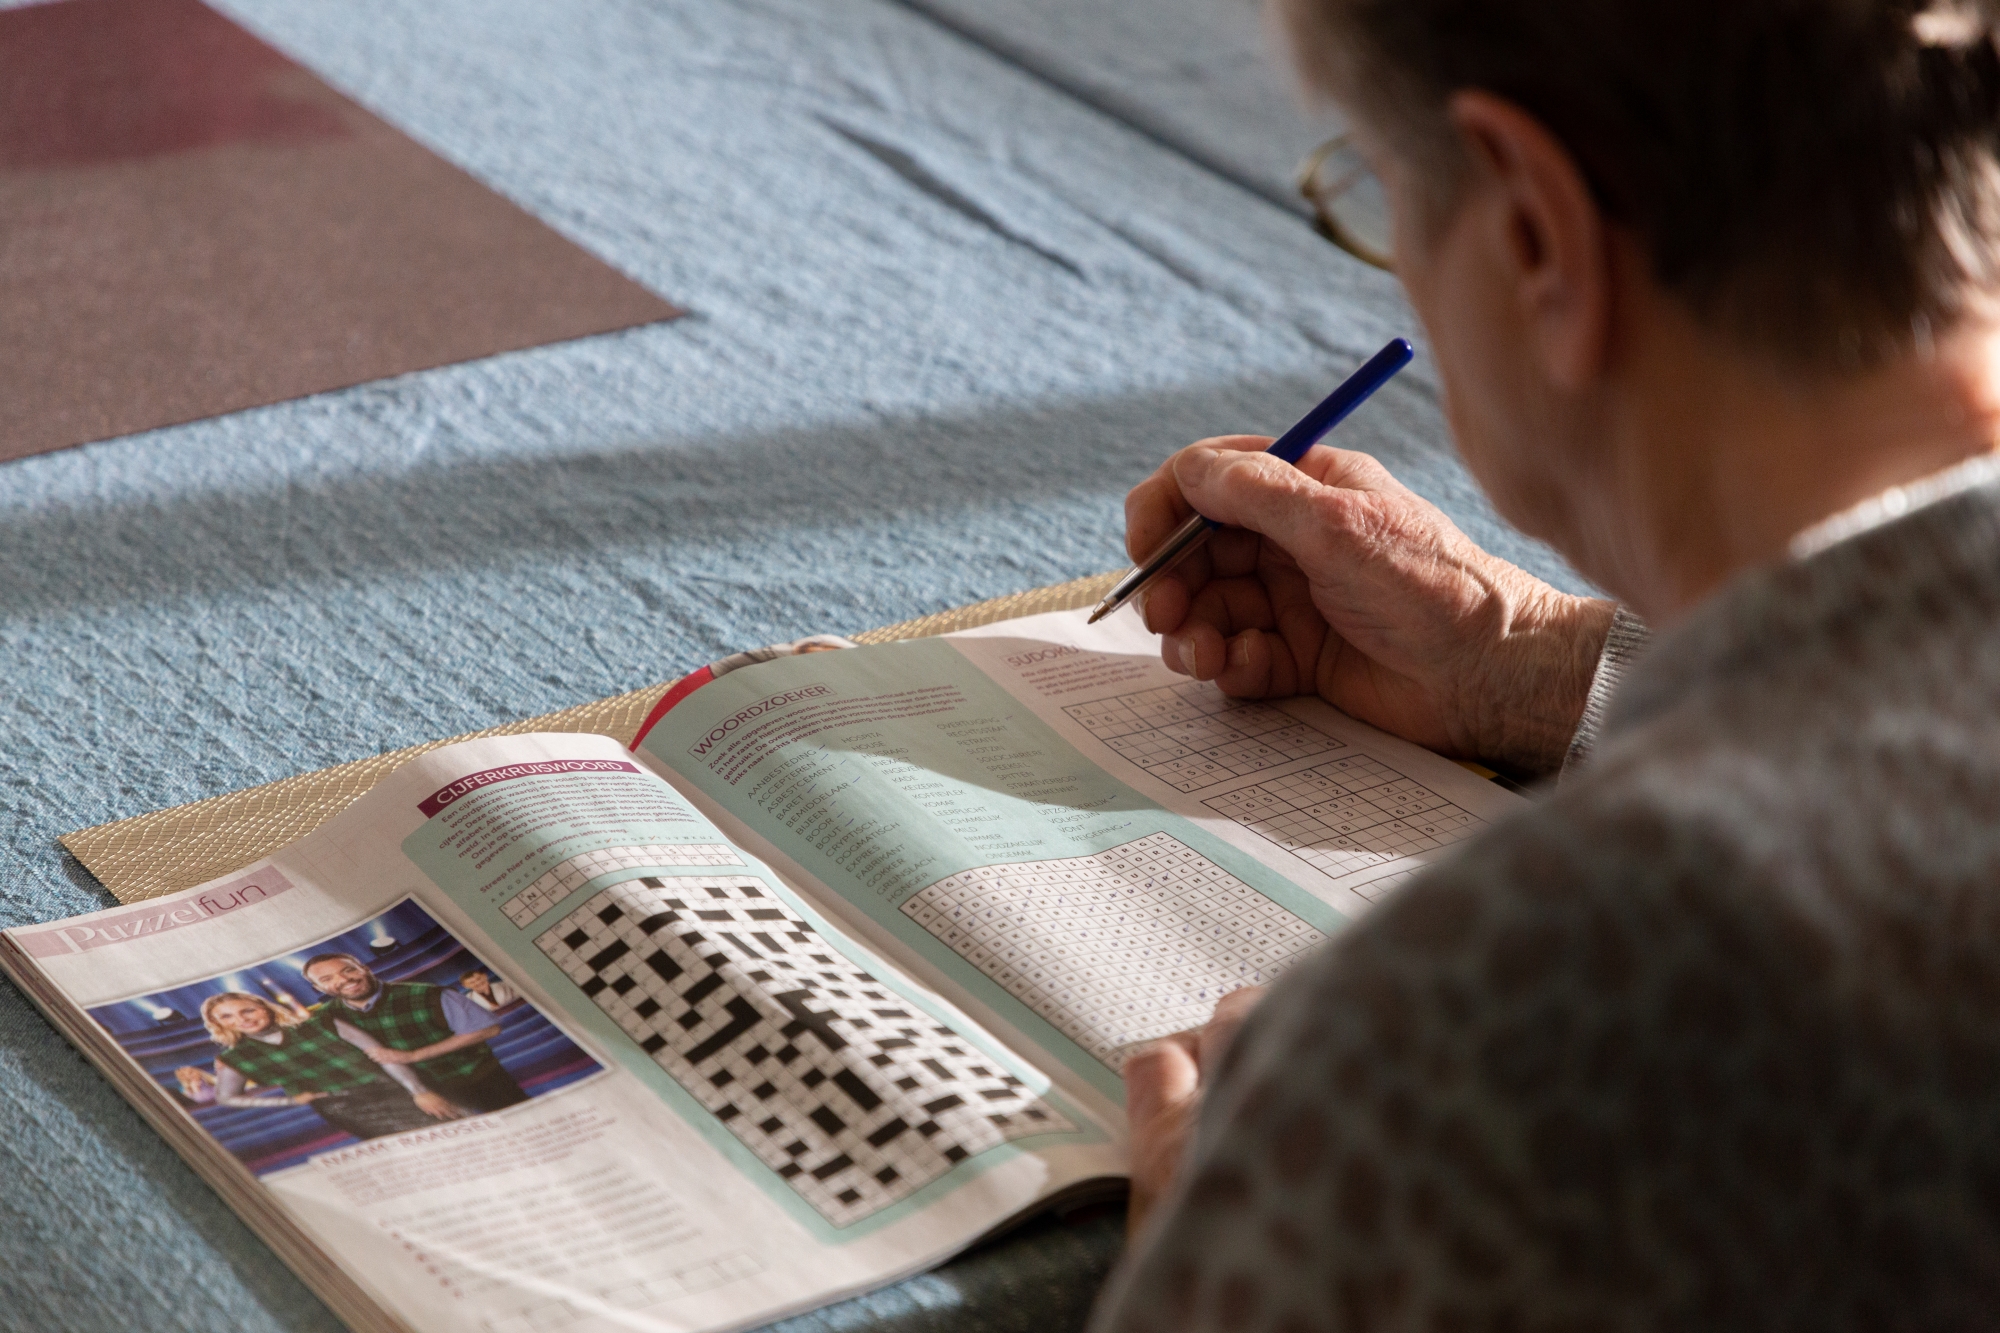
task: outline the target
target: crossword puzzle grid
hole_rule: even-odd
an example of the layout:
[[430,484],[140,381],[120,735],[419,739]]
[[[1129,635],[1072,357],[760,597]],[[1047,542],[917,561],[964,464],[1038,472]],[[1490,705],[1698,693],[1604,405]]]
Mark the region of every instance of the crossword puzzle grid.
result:
[[1172,836],[1161,832],[1090,856],[975,868],[938,881],[905,901],[902,911],[1116,1073],[1121,1052],[1132,1044],[1205,1023],[1222,993],[1267,981],[1323,936],[1319,931]]
[[972,1155],[1013,1139],[1076,1127],[947,1027],[934,1023],[836,950],[754,877],[722,876],[635,879],[602,890],[535,939],[535,944],[666,1071],[825,1218],[838,1227],[860,1220],[938,1178]]
[[734,848],[721,844],[631,845],[602,849],[565,859],[503,904],[500,910],[518,927],[525,929],[533,920],[597,876],[617,870],[671,866],[721,866],[744,864]]
[[[1370,756],[1355,755],[1209,799],[1203,802],[1332,877],[1349,874],[1395,858],[1440,848],[1465,838],[1483,821]],[[1363,891],[1375,897],[1401,879],[1397,877],[1369,884]]]
[[1189,682],[1067,707],[1063,711],[1118,753],[1184,793],[1228,779],[1262,771],[1286,761],[1344,749],[1343,742],[1271,706],[1231,700],[1211,685]]

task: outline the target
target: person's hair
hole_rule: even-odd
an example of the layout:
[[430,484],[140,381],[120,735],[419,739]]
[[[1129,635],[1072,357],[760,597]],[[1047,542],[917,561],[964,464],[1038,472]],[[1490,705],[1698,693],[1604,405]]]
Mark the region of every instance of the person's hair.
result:
[[213,1010],[226,1001],[247,1001],[262,1006],[280,1029],[295,1027],[306,1021],[296,1013],[261,996],[231,991],[208,997],[201,1006],[201,1018],[212,1039],[224,1048],[232,1048],[243,1034],[223,1026],[213,1017]]
[[2000,0],[1395,0],[1280,0],[1307,82],[1353,107],[1448,198],[1462,158],[1444,115],[1451,94],[1481,89],[1520,105],[1567,146],[1606,212],[1642,239],[1656,279],[1706,323],[1756,348],[1820,366],[1857,367],[1927,344],[1962,319],[2000,280]]
[[367,970],[369,966],[353,954],[341,952],[327,952],[311,956],[301,967],[301,973],[310,980],[310,971],[313,967],[325,962],[336,961],[350,962]]

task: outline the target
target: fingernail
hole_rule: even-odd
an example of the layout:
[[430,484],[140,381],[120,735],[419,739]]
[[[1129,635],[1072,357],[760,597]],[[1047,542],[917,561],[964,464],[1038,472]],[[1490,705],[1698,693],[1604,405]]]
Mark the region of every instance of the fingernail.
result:
[[1219,451],[1206,448],[1190,448],[1184,452],[1175,465],[1175,477],[1184,489],[1202,486],[1215,464]]
[[1228,659],[1231,666],[1238,667],[1247,666],[1250,655],[1249,639],[1246,634],[1231,641],[1228,648]]
[[1185,672],[1190,676],[1194,676],[1196,672],[1196,656],[1193,644],[1189,641],[1183,640],[1179,646],[1179,655]]

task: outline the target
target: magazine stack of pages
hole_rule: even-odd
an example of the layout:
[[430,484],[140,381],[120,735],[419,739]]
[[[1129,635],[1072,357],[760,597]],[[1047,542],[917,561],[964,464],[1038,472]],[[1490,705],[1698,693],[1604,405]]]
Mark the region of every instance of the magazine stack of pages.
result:
[[945,637],[765,660],[683,692],[630,749],[602,736],[546,733],[467,742],[422,754],[311,835],[234,875],[152,902],[0,933],[0,965],[277,1253],[357,1331],[723,1330],[756,1325],[914,1274],[1035,1211],[1122,1189],[1126,1158],[1120,1062],[1137,1044],[1205,1022],[1219,995],[1277,977],[1425,861],[1518,806],[1519,796],[1310,699],[1245,703],[1171,673],[1130,612],[1088,628],[1080,611],[1001,623]]

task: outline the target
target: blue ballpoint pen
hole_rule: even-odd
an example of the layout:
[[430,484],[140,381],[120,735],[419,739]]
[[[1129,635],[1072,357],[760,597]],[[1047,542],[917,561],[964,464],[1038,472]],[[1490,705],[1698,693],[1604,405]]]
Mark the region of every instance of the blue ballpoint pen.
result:
[[[1267,452],[1295,466],[1305,453],[1413,359],[1414,351],[1407,339],[1393,339],[1271,445]],[[1220,524],[1196,513],[1148,558],[1116,584],[1088,618],[1092,624],[1115,611],[1201,545]]]

